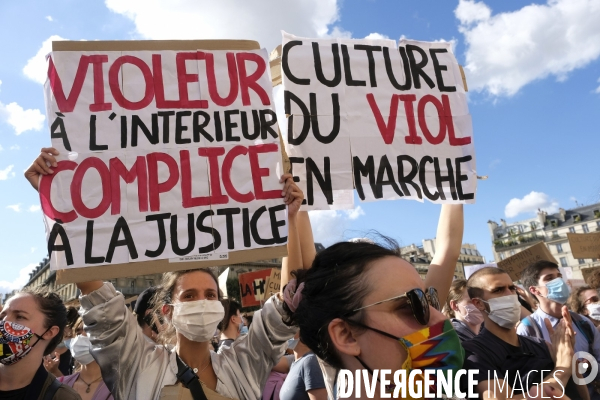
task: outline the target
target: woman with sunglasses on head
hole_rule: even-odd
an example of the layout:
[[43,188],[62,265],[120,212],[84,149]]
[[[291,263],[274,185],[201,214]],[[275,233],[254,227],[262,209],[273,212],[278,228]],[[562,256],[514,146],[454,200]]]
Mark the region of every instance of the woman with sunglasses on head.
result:
[[[388,369],[392,371],[431,368],[455,370],[461,368],[464,354],[458,337],[449,322],[439,310],[440,304],[446,299],[460,252],[463,228],[463,205],[442,205],[436,238],[437,249],[424,282],[411,264],[401,258],[397,246],[384,246],[364,241],[337,243],[318,254],[302,282],[290,282],[284,291],[289,291],[300,297],[291,322],[300,326],[300,338],[320,359],[326,372],[326,386],[331,398],[335,398],[334,387],[340,368],[352,371],[365,369],[372,374],[374,370]],[[420,358],[418,353],[429,347],[430,351],[444,357]],[[378,380],[374,398],[379,398],[381,386]],[[366,396],[364,381],[361,393]],[[434,337],[442,340],[432,341]]]
[[[217,278],[207,269],[198,269],[166,273],[156,295],[155,306],[164,317],[163,329],[158,338],[162,345],[157,345],[146,338],[133,315],[125,305],[123,296],[115,291],[111,284],[100,281],[77,283],[82,295],[80,299],[84,326],[92,345],[92,355],[100,366],[103,378],[116,400],[135,399],[150,400],[184,398],[219,400],[232,399],[261,400],[261,390],[273,366],[284,353],[287,340],[294,336],[296,329],[282,322],[288,316],[282,305],[282,294],[278,293],[269,299],[261,310],[256,312],[248,334],[220,354],[211,352],[211,340],[218,324],[224,315]],[[296,229],[296,218],[304,195],[294,182],[291,173],[281,176],[283,202],[287,205],[288,219],[288,252],[291,258],[300,247]],[[40,175],[52,174],[51,166],[56,166],[56,149],[44,149],[24,175],[37,190]],[[284,265],[281,276],[285,276],[289,273]]]
[[8,300],[0,313],[0,399],[14,399],[35,400],[39,399],[72,400],[80,399],[79,395],[67,386],[60,383],[51,373],[47,372],[43,365],[43,357],[51,353],[63,339],[63,334],[67,321],[67,311],[62,301],[58,295],[43,288],[24,289],[17,293]]
[[91,355],[91,344],[89,338],[83,329],[83,322],[81,316],[73,326],[74,336],[69,345],[70,352],[79,365],[74,374],[59,377],[59,381],[74,389],[80,396],[82,400],[113,400],[113,397],[102,379],[101,371],[98,364]]

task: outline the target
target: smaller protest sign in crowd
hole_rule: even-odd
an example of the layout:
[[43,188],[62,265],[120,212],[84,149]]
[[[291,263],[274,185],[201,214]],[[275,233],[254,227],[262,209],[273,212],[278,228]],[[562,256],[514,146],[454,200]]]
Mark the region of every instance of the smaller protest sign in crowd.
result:
[[[0,399],[62,399],[325,400],[345,398],[528,399],[541,398],[600,399],[598,367],[600,360],[600,270],[589,269],[582,285],[571,286],[544,243],[536,244],[498,262],[465,267],[465,280],[454,277],[463,239],[463,205],[475,202],[477,182],[472,124],[467,104],[465,79],[448,43],[382,40],[308,39],[284,33],[278,59],[252,41],[54,42],[45,90],[51,147],[44,147],[24,175],[40,195],[51,267],[59,283],[75,283],[80,293],[77,306],[66,306],[57,294],[43,287],[18,290],[0,311]],[[354,208],[354,189],[361,201],[408,199],[440,203],[435,252],[424,279],[402,255],[395,240],[377,235],[334,244],[317,253],[308,211]],[[227,294],[227,278],[218,278],[210,267],[283,257],[281,266],[239,274],[239,298]],[[110,280],[149,273],[162,273],[162,281],[140,293],[132,307]],[[569,234],[572,253],[579,258],[600,258],[600,234]],[[286,121],[278,121],[271,88],[278,80],[283,83]],[[280,67],[279,79],[270,75]]]

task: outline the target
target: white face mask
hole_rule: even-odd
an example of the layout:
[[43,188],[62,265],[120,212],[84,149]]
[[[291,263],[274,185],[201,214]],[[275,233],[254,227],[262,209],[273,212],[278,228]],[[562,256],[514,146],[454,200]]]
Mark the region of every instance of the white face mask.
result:
[[519,320],[521,311],[519,302],[516,293],[511,295],[490,299],[489,301],[481,300],[489,304],[490,310],[488,313],[489,318],[494,322],[503,328],[510,329],[514,328]]
[[78,335],[71,341],[70,346],[70,350],[73,357],[82,365],[86,365],[94,361],[94,359],[90,353],[91,345],[89,338],[86,336]]
[[595,320],[600,320],[600,303],[594,303],[586,305],[586,309],[588,310],[589,316],[590,317]]
[[216,300],[198,300],[196,301],[184,302],[172,304],[173,310],[172,322],[175,329],[189,340],[197,342],[206,342],[211,340],[218,324],[224,319],[224,309],[220,301]]

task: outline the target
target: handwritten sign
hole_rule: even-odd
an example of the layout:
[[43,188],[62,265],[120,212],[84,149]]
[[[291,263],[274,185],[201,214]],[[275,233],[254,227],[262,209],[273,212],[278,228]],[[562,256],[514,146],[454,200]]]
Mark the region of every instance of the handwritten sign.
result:
[[497,263],[497,266],[505,271],[509,274],[513,281],[519,280],[523,271],[530,265],[538,261],[544,260],[556,263],[556,259],[552,255],[544,243],[541,242],[501,261]]
[[250,272],[238,275],[240,286],[240,290],[242,307],[260,306],[260,301],[264,299],[266,294],[266,282],[271,274],[271,269],[264,269],[262,270]]
[[[47,113],[52,144],[61,153],[54,174],[42,178],[39,187],[52,269],[90,268],[98,266],[129,265],[125,271],[112,273],[131,275],[134,263],[174,259],[196,261],[196,256],[211,253],[227,254],[220,263],[231,263],[233,253],[284,245],[287,240],[287,214],[281,195],[282,159],[266,51],[241,47],[228,50],[208,49],[186,43],[182,50],[179,42],[165,42],[155,50],[124,42],[89,44],[93,50],[53,51],[49,58],[48,78],[45,87]],[[185,263],[167,263],[151,271],[191,268]]]
[[465,279],[469,279],[470,276],[477,271],[484,268],[488,267],[492,267],[497,268],[497,264],[495,263],[488,263],[484,264],[472,265],[464,266]]
[[596,259],[600,258],[600,232],[596,232],[592,233],[582,234],[567,233],[567,235],[572,253],[574,258],[583,259]]
[[287,115],[286,146],[294,174],[305,194],[307,209],[353,208],[353,188],[362,201],[401,199],[427,200],[436,203],[474,203],[476,188],[476,170],[471,118],[459,66],[448,43],[436,43],[401,40],[399,46],[392,40],[306,39],[284,33],[281,62],[285,109]]
[[266,282],[266,296],[270,296],[280,291],[281,289],[281,269],[273,268],[269,277]]

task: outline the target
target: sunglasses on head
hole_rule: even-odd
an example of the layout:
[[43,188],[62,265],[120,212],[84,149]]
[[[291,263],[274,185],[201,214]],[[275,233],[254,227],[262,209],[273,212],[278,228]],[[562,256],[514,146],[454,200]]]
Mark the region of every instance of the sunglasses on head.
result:
[[424,291],[418,288],[413,289],[401,295],[390,298],[373,303],[353,310],[344,316],[349,316],[361,310],[384,303],[401,299],[406,298],[415,319],[420,325],[427,325],[430,317],[430,306],[439,311],[441,307],[440,306],[437,290],[433,287],[429,287]]

